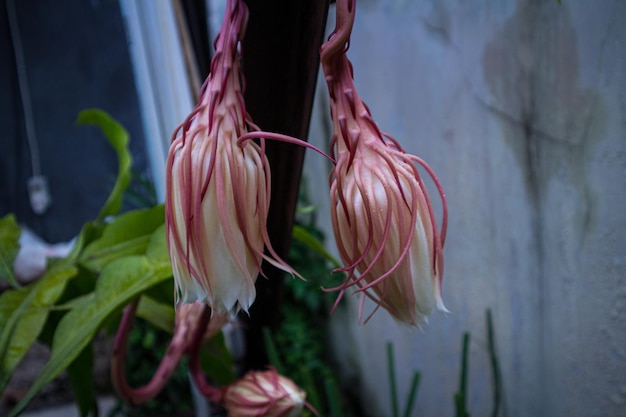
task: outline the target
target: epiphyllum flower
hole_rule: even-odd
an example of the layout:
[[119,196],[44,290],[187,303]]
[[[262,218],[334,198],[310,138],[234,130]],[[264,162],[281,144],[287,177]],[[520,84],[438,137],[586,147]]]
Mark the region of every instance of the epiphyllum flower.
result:
[[227,387],[222,400],[222,404],[227,411],[229,417],[299,417],[305,405],[305,393],[289,379],[280,375],[275,370],[271,369],[267,371],[250,371],[244,377]]
[[[193,111],[177,130],[182,129],[181,134],[172,141],[167,160],[166,208],[167,238],[179,302],[188,303],[196,300],[208,302],[214,311],[235,313],[240,307],[246,312],[255,299],[255,283],[263,259],[288,272],[293,272],[273,251],[267,236],[266,223],[270,194],[270,173],[262,140],[260,146],[251,141],[237,143],[238,138],[247,132],[248,126],[255,128],[246,112],[242,89],[243,74],[240,70],[239,42],[244,36],[248,13],[245,4],[240,0],[229,0],[221,29],[215,44],[216,50],[211,66],[211,72],[201,92],[199,102]],[[262,253],[265,245],[272,256],[268,257]]]
[[[447,219],[447,211],[444,193],[432,170],[420,158],[406,153],[394,139],[380,131],[354,87],[351,64],[345,55],[354,18],[355,4],[350,0],[337,0],[337,20],[336,29],[321,49],[321,58],[331,98],[331,110],[334,126],[331,155],[337,162],[331,177],[331,215],[338,249],[348,275],[344,284],[338,287],[341,297],[347,288],[356,284],[363,297],[367,296],[384,308],[398,321],[418,327],[421,318],[430,314],[435,306],[445,311],[441,295],[441,283],[443,271],[443,249]],[[438,230],[431,202],[415,163],[424,167],[437,186],[443,203],[442,231]]]

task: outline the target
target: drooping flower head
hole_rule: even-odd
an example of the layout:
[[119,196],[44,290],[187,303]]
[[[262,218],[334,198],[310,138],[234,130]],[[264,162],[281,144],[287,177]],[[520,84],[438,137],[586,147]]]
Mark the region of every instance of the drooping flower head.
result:
[[305,392],[289,379],[278,374],[274,368],[266,371],[251,371],[235,382],[227,388],[222,399],[222,404],[227,411],[229,417],[296,417],[300,416],[305,405]]
[[[397,320],[410,325],[419,326],[420,319],[430,314],[435,306],[445,311],[441,296],[441,283],[443,271],[443,250],[447,217],[447,211],[444,194],[432,170],[419,158],[404,151],[397,141],[380,131],[369,110],[356,91],[352,77],[353,68],[346,55],[355,12],[355,0],[337,0],[337,27],[321,50],[321,58],[330,94],[334,130],[330,154],[337,162],[330,178],[331,216],[338,249],[347,273],[346,282],[335,289],[340,291],[340,298],[348,287],[356,285],[364,300],[365,295],[385,309]],[[437,223],[429,196],[416,164],[423,166],[437,185],[443,202],[442,230],[438,230]]]
[[[215,54],[211,64],[211,72],[202,89],[198,103],[192,112],[176,131],[168,155],[166,193],[166,233],[179,303],[189,303],[197,300],[209,303],[213,311],[220,313],[234,313],[240,309],[247,311],[255,298],[255,283],[263,259],[288,272],[294,272],[273,252],[267,235],[266,224],[270,193],[270,173],[262,139],[259,146],[251,140],[237,144],[237,139],[251,128],[256,129],[246,111],[243,96],[243,75],[240,68],[241,44],[247,23],[248,11],[242,0],[229,0],[220,32],[215,43]],[[263,255],[264,245],[272,256]]]

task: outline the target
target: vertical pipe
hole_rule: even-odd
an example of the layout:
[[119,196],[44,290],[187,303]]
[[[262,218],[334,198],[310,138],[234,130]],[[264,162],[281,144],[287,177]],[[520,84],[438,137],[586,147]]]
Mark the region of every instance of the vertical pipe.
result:
[[[243,45],[243,67],[246,79],[245,97],[247,109],[254,121],[261,129],[293,136],[306,140],[310,119],[319,64],[319,51],[323,38],[328,8],[328,0],[266,0],[262,1],[246,1],[250,11],[249,23]],[[267,141],[267,154],[272,171],[272,191],[268,225],[270,239],[276,251],[284,260],[288,254],[304,154],[304,148],[280,142]],[[257,280],[257,298],[250,311],[250,316],[246,318],[246,345],[247,351],[245,367],[251,369],[264,367],[268,362],[263,345],[262,328],[267,327],[274,331],[278,323],[280,299],[283,291],[283,272],[265,263],[263,269],[268,279],[261,277]]]

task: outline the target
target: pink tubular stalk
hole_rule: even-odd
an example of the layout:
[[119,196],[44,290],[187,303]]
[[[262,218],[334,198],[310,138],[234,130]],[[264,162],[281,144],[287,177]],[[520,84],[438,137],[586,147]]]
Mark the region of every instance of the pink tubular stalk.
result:
[[189,329],[184,326],[177,326],[169,346],[152,379],[145,385],[139,388],[133,388],[129,386],[126,378],[124,368],[128,338],[133,322],[138,303],[138,298],[126,307],[116,336],[112,358],[111,371],[111,377],[113,386],[115,390],[122,399],[132,404],[138,404],[143,403],[155,397],[163,388],[176,368],[182,356],[187,348],[186,340]]
[[[363,298],[369,297],[380,307],[384,308],[398,321],[415,326],[436,307],[446,312],[441,296],[441,285],[443,273],[443,248],[447,226],[447,205],[443,189],[433,170],[419,157],[406,153],[396,140],[380,131],[369,110],[356,91],[353,80],[353,68],[346,55],[355,15],[355,0],[337,0],[336,28],[321,49],[321,60],[329,91],[334,131],[331,143],[331,158],[337,162],[330,178],[331,196],[331,216],[339,253],[346,267],[338,270],[348,273],[344,283],[330,290],[340,291],[337,303],[348,288],[356,286],[362,297],[360,311],[362,315]],[[416,165],[422,166],[435,183],[442,201],[443,213],[439,230],[431,201]]]
[[126,379],[124,367],[128,338],[133,322],[138,303],[138,298],[126,307],[116,336],[112,358],[111,371],[111,378],[114,389],[123,400],[133,404],[143,403],[155,397],[163,388],[178,365],[183,355],[188,353],[190,361],[190,368],[195,380],[204,383],[199,389],[208,399],[216,403],[220,403],[222,396],[222,389],[211,387],[206,381],[198,364],[199,348],[204,340],[213,336],[219,331],[226,320],[226,316],[212,315],[209,307],[198,303],[182,306],[177,309],[176,320],[172,338],[164,356],[151,380],[143,386],[138,388],[131,388]]
[[207,327],[211,321],[211,311],[209,307],[205,305],[202,309],[201,313],[197,319],[196,327],[190,331],[190,335],[191,339],[188,351],[189,361],[189,367],[191,375],[197,388],[201,394],[216,404],[222,403],[224,390],[219,388],[214,387],[207,381],[201,368],[199,358],[202,341],[205,337]]
[[185,344],[181,343],[180,336],[176,340],[172,339],[165,356],[161,362],[150,382],[139,388],[131,388],[128,384],[124,369],[124,365],[126,361],[126,346],[139,300],[137,299],[127,306],[122,317],[119,329],[115,338],[115,343],[111,360],[111,381],[115,390],[121,399],[131,404],[141,404],[155,397],[163,388],[176,368],[186,348]]

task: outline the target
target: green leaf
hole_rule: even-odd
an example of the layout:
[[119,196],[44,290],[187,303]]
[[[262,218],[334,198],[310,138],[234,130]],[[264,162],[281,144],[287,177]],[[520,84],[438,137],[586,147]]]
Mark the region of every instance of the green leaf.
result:
[[111,261],[124,256],[144,254],[146,250],[152,234],[155,230],[164,223],[164,208],[162,204],[153,208],[132,211],[122,214],[106,225],[100,237],[89,244],[82,253],[80,259],[81,264],[91,270],[99,272]]
[[264,347],[271,365],[276,369],[279,374],[284,375],[285,373],[285,368],[283,364],[279,354],[277,348],[270,330],[268,327],[263,327],[262,330],[263,339],[264,343]]
[[340,399],[339,390],[335,381],[334,378],[328,378],[324,380],[324,387],[327,400],[329,405],[330,415],[337,417],[342,417],[343,415],[341,408],[341,403]]
[[470,333],[466,332],[463,335],[462,343],[461,362],[461,366],[459,378],[459,390],[455,393],[454,398],[456,417],[469,417],[470,415],[467,409],[467,391],[468,369],[468,357],[470,337]]
[[393,344],[391,342],[387,342],[386,346],[387,350],[387,362],[389,379],[390,387],[390,395],[392,414],[393,417],[399,417],[398,399],[397,390],[397,384],[395,370],[395,365]]
[[45,324],[52,305],[54,305],[62,294],[68,280],[77,274],[77,268],[73,266],[58,265],[46,273],[41,279],[25,288],[18,290],[7,291],[0,296],[0,322],[4,323],[0,337],[0,392],[4,389],[16,367],[37,338]]
[[210,339],[206,346],[200,351],[200,360],[202,368],[207,374],[208,378],[218,386],[224,386],[233,382],[236,378],[233,358],[226,346],[224,336],[222,331]]
[[310,367],[303,367],[301,370],[300,377],[303,382],[301,386],[306,393],[307,398],[308,402],[312,405],[314,409],[321,409],[322,407],[321,397],[316,386]]
[[167,246],[165,230],[165,226],[164,224],[157,228],[152,235],[146,252],[146,256],[154,262],[159,263],[164,263],[170,266],[170,261],[169,254]]
[[495,334],[491,309],[486,310],[488,348],[492,375],[493,397],[493,403],[491,417],[497,417],[499,413],[502,393],[502,380],[500,367],[495,344]]
[[10,366],[6,365],[6,360],[9,350],[9,346],[17,323],[35,294],[27,289],[22,289],[18,290],[10,290],[3,293],[0,297],[0,323],[4,323],[0,333],[0,392],[2,392],[5,386],[9,381],[13,371]]
[[94,382],[93,377],[93,371],[94,357],[92,344],[88,344],[83,350],[72,364],[67,368],[70,383],[77,405],[80,417],[87,417],[92,410],[97,407]]
[[302,243],[325,258],[336,268],[340,268],[341,264],[326,250],[322,242],[310,233],[303,227],[298,225],[294,225],[292,232],[292,238]]
[[296,214],[309,214],[315,212],[317,209],[318,208],[314,205],[306,205],[308,206],[297,207],[296,210]]
[[11,214],[0,219],[0,279],[5,279],[13,288],[19,288],[20,286],[14,275],[14,261],[19,251],[19,239],[21,231],[16,221],[14,216]]
[[106,217],[118,213],[122,205],[123,194],[130,183],[131,179],[131,171],[132,159],[128,148],[129,136],[127,130],[104,111],[96,109],[88,109],[80,112],[77,120],[77,124],[94,125],[100,127],[102,132],[116,152],[118,157],[118,176],[114,187],[98,216],[97,221],[101,221]]
[[84,224],[75,240],[71,251],[65,259],[69,262],[69,261],[73,262],[77,261],[83,250],[86,246],[101,235],[105,225],[101,224],[97,224],[93,222],[88,222]]
[[417,392],[419,385],[421,377],[421,373],[417,371],[413,375],[412,381],[409,389],[405,409],[404,417],[410,417],[413,413],[413,409],[417,395]]
[[160,303],[150,297],[143,295],[140,299],[136,313],[136,316],[148,321],[156,327],[172,334],[175,320],[175,310],[172,305]]
[[175,306],[174,287],[174,280],[167,280],[158,285],[151,288],[143,295],[148,296],[158,303],[165,304],[171,306]]
[[[130,256],[118,259],[108,264],[103,270],[97,282],[93,297],[86,297],[61,319],[53,338],[51,358],[42,370],[37,379],[22,399],[11,412],[10,417],[18,416],[47,383],[48,383],[69,366],[89,343],[108,317],[115,313],[119,313],[131,300],[149,288],[171,277],[171,268],[166,253],[164,261],[155,257],[141,256]],[[160,236],[159,229],[155,232],[146,253],[155,252],[155,246],[160,246],[165,236]]]
[[72,298],[66,302],[52,307],[52,310],[59,311],[68,311],[73,309],[85,302],[84,299],[86,298],[93,299],[93,293],[91,292],[78,296]]

